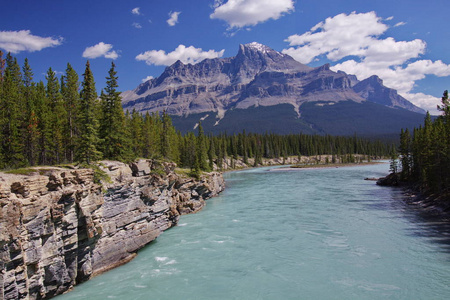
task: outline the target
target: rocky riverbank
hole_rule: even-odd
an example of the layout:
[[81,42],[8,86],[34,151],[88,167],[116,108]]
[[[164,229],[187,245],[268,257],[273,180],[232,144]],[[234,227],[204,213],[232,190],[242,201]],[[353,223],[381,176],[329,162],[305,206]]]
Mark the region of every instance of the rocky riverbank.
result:
[[400,180],[398,174],[392,174],[392,173],[388,175],[377,180],[377,185],[384,186],[395,187],[399,187],[403,189],[405,197],[405,202],[410,205],[414,205],[420,208],[422,211],[431,213],[437,215],[446,216],[444,217],[450,218],[450,194],[446,193],[436,194],[431,193],[413,184]]
[[[261,158],[261,162],[255,165],[255,158],[248,158],[246,164],[241,156],[236,159],[229,157],[224,159],[221,170],[226,171],[248,168],[252,167],[284,165],[300,165],[303,167],[312,167],[336,165],[342,166],[347,165],[353,165],[356,163],[369,162],[374,160],[381,159],[381,157],[370,157],[366,155],[355,154],[351,155],[326,155],[304,156],[293,156],[277,158]],[[219,167],[214,163],[214,169],[218,171]]]
[[139,249],[155,239],[165,230],[177,224],[180,215],[199,211],[205,204],[205,200],[220,193],[224,188],[224,181],[221,173],[215,172],[202,175],[198,181],[175,173],[175,164],[150,160],[140,160],[130,165],[117,162],[105,161],[101,162],[101,168],[106,174],[107,179],[97,184],[94,169],[41,168],[27,175],[0,174],[0,299],[46,299],[70,290],[74,285],[131,260]]

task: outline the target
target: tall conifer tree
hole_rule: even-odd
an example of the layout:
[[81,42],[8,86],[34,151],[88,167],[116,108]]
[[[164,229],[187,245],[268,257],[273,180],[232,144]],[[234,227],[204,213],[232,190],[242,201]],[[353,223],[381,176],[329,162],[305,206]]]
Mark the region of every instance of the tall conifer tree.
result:
[[2,123],[0,128],[2,140],[0,141],[3,152],[4,166],[11,167],[19,167],[25,165],[23,138],[23,119],[22,112],[24,109],[24,101],[21,92],[22,82],[22,78],[19,66],[16,59],[12,57],[9,52],[6,58],[6,66],[2,86],[2,90],[0,102],[0,111]]
[[198,163],[200,170],[208,170],[209,168],[207,161],[208,154],[206,142],[206,138],[204,134],[203,128],[200,121],[198,128],[197,143],[197,157]]
[[[0,169],[3,169],[5,166],[5,160],[4,155],[3,142],[2,142],[5,138],[3,134],[3,128],[5,121],[5,116],[0,110]],[[4,69],[5,61],[3,58],[3,53],[0,49],[0,109],[4,108],[3,107],[3,85]]]
[[46,75],[47,82],[47,86],[46,91],[48,100],[51,106],[51,114],[52,118],[51,122],[52,128],[52,157],[51,159],[52,163],[61,163],[64,159],[65,148],[64,141],[64,132],[66,121],[66,111],[63,102],[63,98],[61,94],[60,86],[59,81],[54,71],[50,67]]
[[125,116],[122,108],[120,92],[117,91],[118,86],[117,79],[118,81],[117,73],[115,70],[115,65],[113,61],[108,74],[105,90],[101,95],[102,117],[100,127],[101,148],[105,158],[124,161],[130,157],[128,140],[127,139],[125,125]]
[[24,112],[25,115],[24,120],[24,131],[25,129],[24,138],[25,150],[27,159],[29,164],[33,165],[37,164],[38,160],[37,153],[38,155],[38,140],[40,134],[38,128],[39,120],[37,116],[36,109],[36,87],[33,81],[33,73],[27,59],[25,59],[24,65],[22,70],[23,72],[23,96],[25,100],[26,108]]
[[79,120],[80,136],[79,140],[77,144],[78,147],[76,155],[76,160],[80,162],[89,164],[101,158],[101,153],[97,148],[99,143],[98,132],[98,121],[96,117],[96,100],[97,96],[93,74],[90,69],[90,64],[87,60],[85,71],[83,75],[82,89],[80,96],[80,116]]
[[68,162],[73,162],[76,145],[76,141],[79,135],[78,124],[79,111],[80,107],[79,78],[76,72],[68,62],[67,66],[66,71],[64,78],[64,87],[62,90],[67,119],[66,124],[65,140],[66,148],[66,158]]

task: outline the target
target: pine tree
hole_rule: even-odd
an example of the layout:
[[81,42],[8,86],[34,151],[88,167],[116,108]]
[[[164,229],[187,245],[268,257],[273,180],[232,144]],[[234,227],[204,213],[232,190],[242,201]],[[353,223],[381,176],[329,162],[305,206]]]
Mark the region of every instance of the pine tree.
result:
[[130,118],[128,127],[129,129],[129,134],[131,142],[131,147],[133,155],[131,156],[136,157],[143,157],[143,133],[144,121],[142,115],[138,113],[134,108]]
[[[3,128],[6,121],[5,116],[0,110],[0,169],[3,169],[5,166],[5,159],[4,155],[3,142],[2,142],[5,138],[3,134]],[[5,61],[3,58],[3,53],[0,49],[0,109],[4,108],[3,107],[4,98],[3,93],[3,85],[4,71]]]
[[208,156],[209,166],[209,170],[213,171],[214,169],[214,159],[216,155],[215,152],[215,145],[214,140],[212,136],[209,137],[210,142],[209,143]]
[[3,81],[4,73],[5,64],[5,60],[3,58],[3,53],[0,49],[0,85]]
[[101,147],[104,157],[108,159],[125,161],[130,158],[129,147],[126,134],[125,121],[125,116],[121,104],[120,92],[117,91],[118,86],[117,79],[118,81],[117,73],[115,70],[115,64],[112,62],[108,75],[106,83],[105,91],[101,96],[102,117],[99,130],[101,142]]
[[87,60],[85,71],[83,75],[82,89],[80,94],[81,98],[80,107],[80,116],[79,120],[80,136],[79,140],[77,144],[78,148],[76,154],[76,160],[82,163],[90,164],[92,162],[101,158],[101,153],[97,148],[99,143],[98,132],[98,122],[96,114],[96,100],[97,96],[93,74],[90,69],[90,64]]
[[180,162],[180,154],[179,150],[178,139],[176,131],[173,125],[172,126],[172,121],[169,115],[164,111],[161,118],[162,119],[161,138],[160,136],[161,144],[161,155],[166,159],[176,162]]
[[73,162],[76,145],[77,138],[79,137],[79,127],[78,129],[79,121],[80,100],[79,85],[79,78],[76,72],[69,63],[67,65],[62,92],[64,101],[64,106],[67,113],[66,115],[67,117],[65,133],[64,138],[66,146],[66,158],[68,162]]
[[400,139],[400,143],[399,152],[401,156],[401,165],[402,167],[401,176],[403,180],[407,180],[411,175],[411,170],[412,166],[411,155],[410,150],[411,152],[411,139],[410,134],[408,128],[406,128],[406,130],[401,129]]
[[38,164],[42,165],[49,164],[50,162],[52,138],[52,115],[51,106],[46,95],[46,89],[44,84],[41,80],[36,87],[36,113],[38,121],[38,125],[37,129],[39,133],[37,151],[38,149]]
[[25,165],[23,129],[24,122],[22,113],[25,107],[23,98],[21,94],[22,81],[22,77],[19,66],[16,59],[12,57],[9,52],[6,58],[6,66],[3,79],[1,96],[0,101],[0,111],[2,123],[0,129],[2,141],[0,141],[3,152],[3,167],[9,167],[13,168],[23,166]]
[[394,174],[395,175],[397,174],[398,166],[398,161],[397,163],[398,156],[397,152],[394,145],[393,145],[391,150],[390,165],[390,173]]
[[52,128],[52,141],[51,148],[52,154],[51,161],[53,164],[62,162],[64,159],[65,150],[64,139],[64,132],[66,121],[66,117],[67,113],[64,107],[63,100],[60,89],[59,81],[54,71],[50,67],[46,75],[47,84],[46,91],[48,100],[51,106],[52,122],[51,120]]
[[38,162],[38,145],[39,137],[40,133],[38,129],[39,120],[37,116],[36,99],[36,87],[33,81],[33,73],[27,59],[25,59],[24,65],[22,69],[23,73],[23,96],[25,100],[26,108],[24,112],[25,116],[24,121],[25,122],[23,127],[25,131],[24,136],[25,140],[24,141],[26,156],[29,165],[36,165]]
[[144,118],[144,122],[142,136],[143,134],[143,156],[147,158],[161,158],[160,147],[160,141],[161,121],[158,115],[154,113],[151,115],[147,112]]
[[200,121],[198,128],[197,143],[197,158],[200,171],[201,170],[205,170],[203,171],[209,170],[209,166],[207,162],[207,156],[208,158],[206,142],[204,133],[203,128]]

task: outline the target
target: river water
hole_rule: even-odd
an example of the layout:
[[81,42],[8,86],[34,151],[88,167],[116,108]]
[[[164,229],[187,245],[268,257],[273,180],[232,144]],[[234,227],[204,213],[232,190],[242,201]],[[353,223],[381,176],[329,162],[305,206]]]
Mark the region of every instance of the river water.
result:
[[278,168],[258,168],[225,174],[227,187],[221,196],[208,200],[206,208],[197,214],[181,217],[179,225],[165,232],[156,240],[139,252],[137,258],[125,265],[106,273],[78,286],[70,293],[57,297],[56,300],[82,299],[319,299],[450,299],[450,227],[440,219],[422,213],[415,208],[403,203],[401,190],[377,186],[373,181],[364,181],[364,177],[380,177],[388,173],[389,167],[387,163],[367,166],[313,169],[278,170]]

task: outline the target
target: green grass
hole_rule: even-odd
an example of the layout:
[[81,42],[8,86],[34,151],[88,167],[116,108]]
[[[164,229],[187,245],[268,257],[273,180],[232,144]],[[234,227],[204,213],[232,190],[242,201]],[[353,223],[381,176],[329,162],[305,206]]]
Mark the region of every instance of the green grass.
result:
[[24,175],[32,175],[32,174],[37,172],[41,175],[43,175],[47,172],[53,170],[50,168],[21,168],[17,169],[14,169],[5,171],[3,172],[7,174]]

